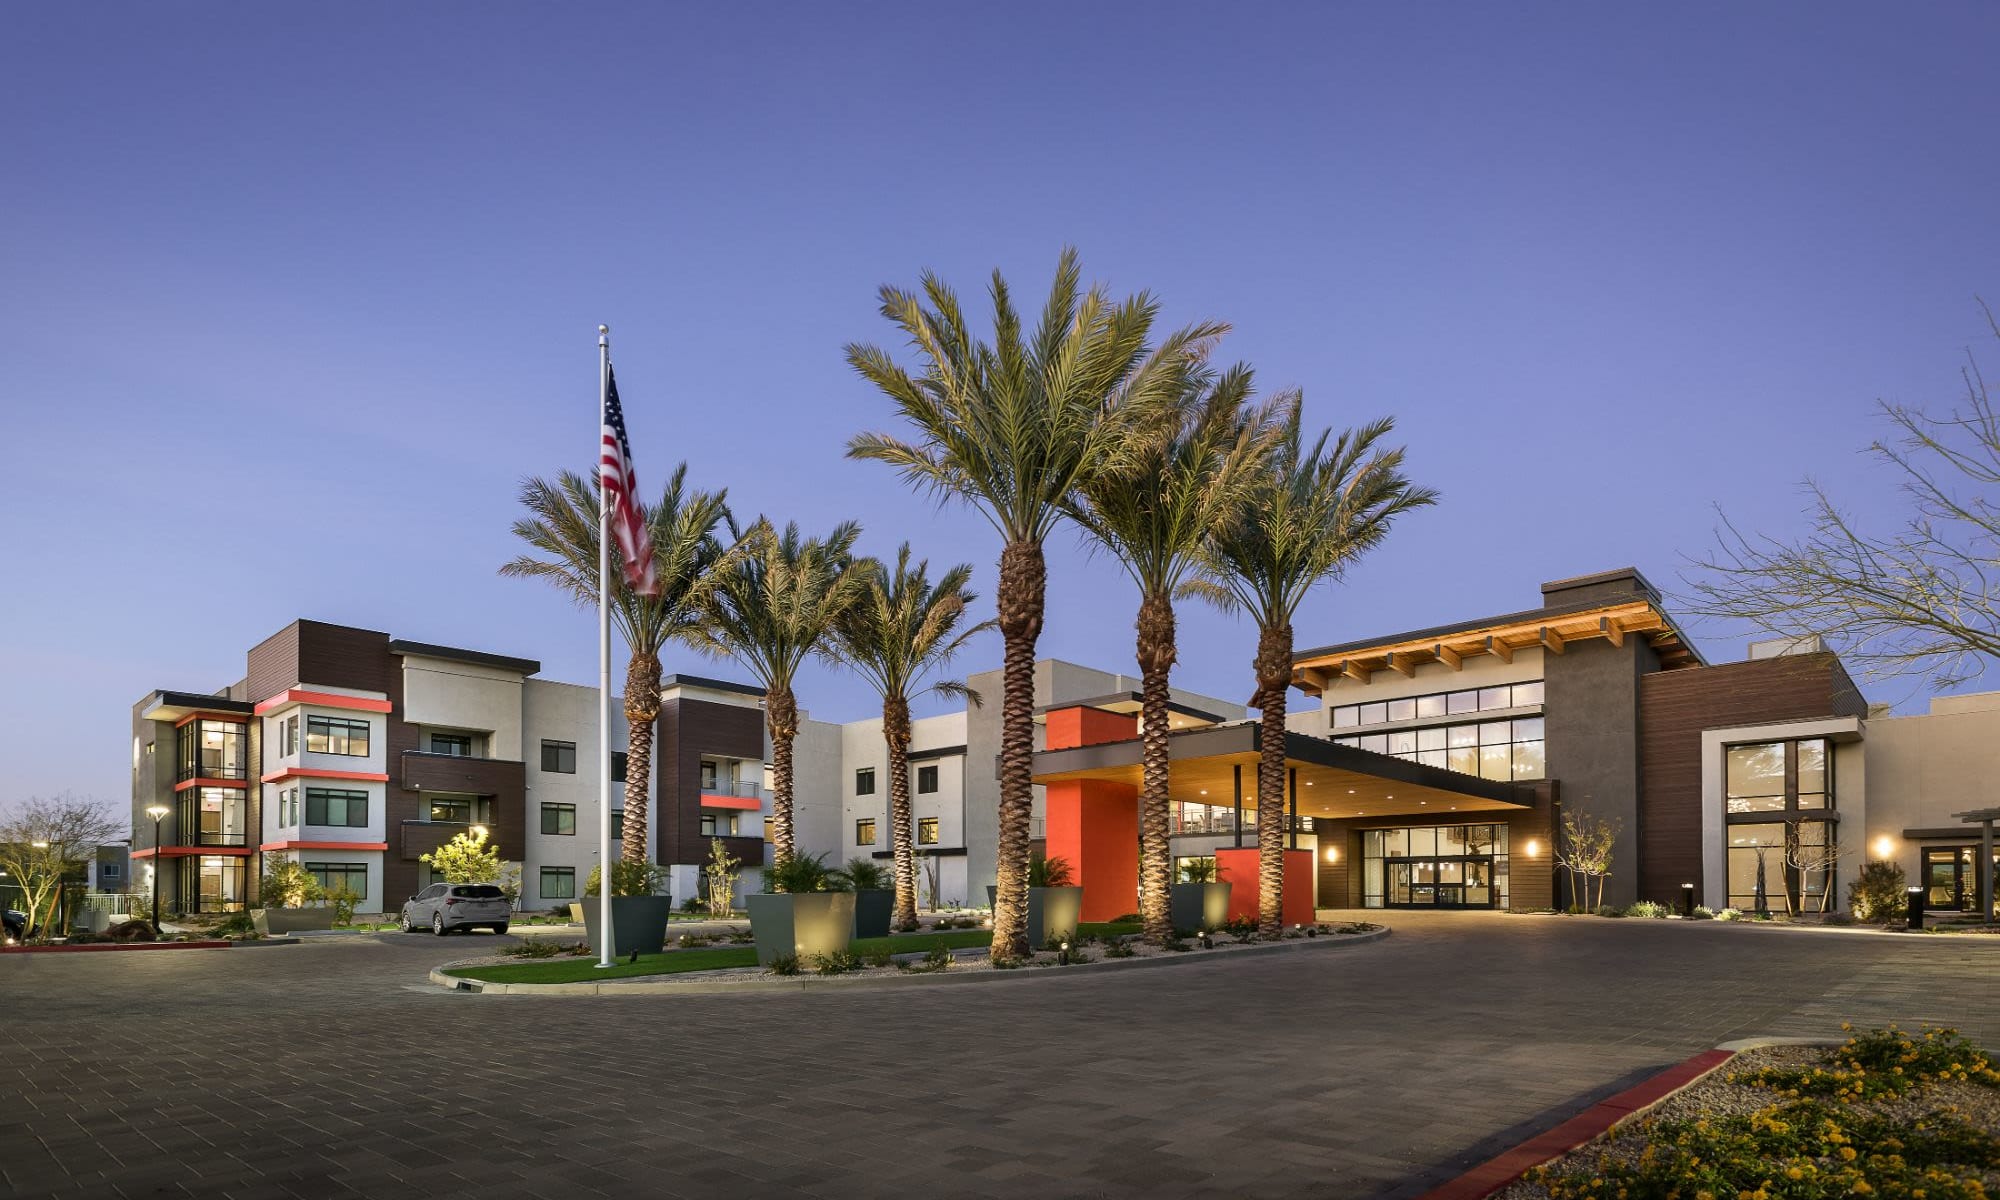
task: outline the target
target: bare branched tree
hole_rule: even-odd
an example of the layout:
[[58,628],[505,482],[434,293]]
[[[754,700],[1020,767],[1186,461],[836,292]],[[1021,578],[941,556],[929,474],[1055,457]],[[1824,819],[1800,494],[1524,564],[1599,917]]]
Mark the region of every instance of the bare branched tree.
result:
[[33,797],[0,808],[0,867],[22,891],[30,930],[38,929],[43,940],[61,933],[55,927],[63,882],[80,874],[99,847],[129,834],[128,824],[107,803],[66,792],[49,798]]
[[[1716,550],[1691,562],[1683,605],[1693,615],[1742,621],[1780,637],[1820,637],[1873,678],[1918,675],[1945,689],[1980,675],[2000,648],[2000,420],[1976,359],[1968,352],[1963,405],[1942,416],[1884,401],[1880,407],[1893,432],[1869,446],[1868,454],[1896,471],[1913,508],[1897,531],[1870,533],[1842,510],[1818,480],[1805,481],[1811,531],[1798,541],[1745,532],[1724,516]],[[1983,304],[1988,327],[2000,340],[2000,324]]]

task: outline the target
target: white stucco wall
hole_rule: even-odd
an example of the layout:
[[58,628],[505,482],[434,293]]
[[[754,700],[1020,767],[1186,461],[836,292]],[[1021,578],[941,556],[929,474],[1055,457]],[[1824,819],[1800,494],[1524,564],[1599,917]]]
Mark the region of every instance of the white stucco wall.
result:
[[[1978,843],[1981,829],[1955,820],[1954,813],[2000,806],[2000,691],[1933,698],[1928,713],[1899,717],[1873,717],[1866,722],[1866,747],[1869,788],[1864,857],[1868,860],[1885,859],[1901,864],[1911,885],[1921,883],[1922,848]],[[1937,838],[1907,838],[1909,830],[1952,830],[1950,835]]]
[[[520,736],[527,783],[527,843],[523,863],[521,908],[542,909],[569,902],[565,899],[543,897],[539,885],[541,867],[569,867],[575,870],[575,900],[582,900],[589,873],[599,862],[601,829],[598,752],[598,691],[593,687],[528,678],[521,688]],[[541,740],[569,741],[577,745],[575,774],[542,771]],[[576,806],[575,835],[554,835],[541,833],[541,806],[545,803]],[[611,749],[624,752],[628,745],[621,697],[612,697]],[[624,784],[611,784],[613,809],[623,807]],[[656,812],[655,788],[649,787],[648,814]],[[649,821],[649,848],[656,843],[656,825]],[[511,859],[517,856],[504,847],[501,853]]]
[[486,757],[509,760],[522,759],[522,736],[524,679],[520,674],[500,668],[407,654],[403,656],[404,720],[415,725],[482,732],[489,736]]

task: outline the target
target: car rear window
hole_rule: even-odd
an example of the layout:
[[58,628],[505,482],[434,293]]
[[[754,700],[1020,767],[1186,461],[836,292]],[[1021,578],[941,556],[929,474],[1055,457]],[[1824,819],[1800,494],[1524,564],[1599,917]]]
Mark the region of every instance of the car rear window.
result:
[[495,899],[504,898],[504,894],[500,888],[494,885],[466,885],[453,888],[453,894],[461,898],[484,899]]

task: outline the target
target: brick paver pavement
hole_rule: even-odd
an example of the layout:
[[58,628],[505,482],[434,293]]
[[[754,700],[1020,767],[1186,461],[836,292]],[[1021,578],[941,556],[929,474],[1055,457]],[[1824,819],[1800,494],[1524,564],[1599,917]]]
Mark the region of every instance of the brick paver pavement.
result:
[[1655,1070],[1723,1040],[1765,1033],[1836,1033],[1839,1021],[1946,1020],[2000,1045],[2000,941],[1481,914],[1393,915],[1386,942],[1152,971],[1019,979],[996,985],[735,997],[556,998],[449,995],[422,984],[428,966],[484,948],[474,939],[394,935],[245,951],[0,957],[0,1196],[271,1196],[1408,1197]]

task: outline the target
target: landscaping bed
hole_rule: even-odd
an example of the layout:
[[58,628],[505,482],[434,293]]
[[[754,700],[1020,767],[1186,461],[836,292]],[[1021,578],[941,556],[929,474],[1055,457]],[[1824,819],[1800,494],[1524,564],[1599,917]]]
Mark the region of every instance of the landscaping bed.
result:
[[1946,1028],[1909,1034],[1893,1027],[1855,1035],[1841,1046],[1778,1046],[1743,1051],[1722,1068],[1598,1139],[1531,1171],[1521,1180],[1493,1194],[1496,1200],[1803,1200],[1857,1196],[1909,1197],[1913,1200],[1967,1200],[2000,1189],[2000,1075],[1987,1053]]
[[[845,956],[805,962],[781,961],[770,969],[758,968],[754,944],[679,947],[600,969],[594,954],[563,951],[531,961],[502,957],[452,965],[442,969],[444,975],[488,983],[525,984],[593,983],[644,977],[699,975],[703,979],[817,976],[878,976],[945,971],[961,973],[998,970],[982,952],[992,943],[990,929],[967,929],[855,939]],[[1084,923],[1066,950],[1058,947],[1036,953],[1019,963],[1021,968],[1058,967],[1105,960],[1219,953],[1259,943],[1249,931],[1215,933],[1208,939],[1180,939],[1172,949],[1142,943],[1135,923]],[[1381,926],[1352,923],[1286,932],[1285,941],[1375,932]]]

